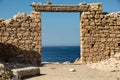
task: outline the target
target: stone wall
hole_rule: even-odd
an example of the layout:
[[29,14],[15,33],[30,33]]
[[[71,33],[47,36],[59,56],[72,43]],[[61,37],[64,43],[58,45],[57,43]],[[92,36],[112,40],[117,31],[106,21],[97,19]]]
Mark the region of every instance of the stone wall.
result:
[[[80,25],[80,35],[81,57],[80,61],[82,61],[82,63],[90,63],[97,62],[103,60],[108,59],[111,57],[120,57],[120,13],[113,13],[109,14],[105,12],[102,11],[102,4],[100,3],[91,3],[93,4],[81,3],[80,5],[74,6],[59,5],[45,4],[37,3],[39,4],[32,3],[31,7],[32,5],[34,11],[28,15],[23,13],[20,13],[16,15],[11,19],[7,20],[0,20],[0,59],[1,61],[12,62],[17,62],[35,64],[39,64],[41,61],[40,52],[41,54],[41,17],[40,12],[79,12],[81,13]],[[119,56],[115,56],[118,55],[119,55]]]
[[13,16],[13,18],[6,20],[2,20],[1,18],[0,23],[0,61],[11,62],[27,63],[30,64],[38,64],[42,61],[40,61],[41,54],[40,56],[41,50],[41,26],[40,28],[41,23],[40,21],[41,17],[40,12],[36,12],[34,11],[29,14],[21,13],[16,14],[18,15]]
[[113,55],[120,54],[120,15],[119,11],[118,13],[113,13],[109,14],[104,12],[102,12],[102,5],[100,4],[90,4],[89,9],[88,11],[84,12],[81,13],[81,20],[80,24],[81,22],[80,28],[81,32],[80,36],[81,34],[81,60],[83,63],[90,62],[90,63],[93,62],[97,62],[102,60],[109,59],[111,57],[116,57]]
[[120,50],[120,31],[119,27],[120,25],[120,17],[119,13],[108,14],[107,12],[103,12],[102,9],[102,3],[93,3],[89,4],[85,3],[81,3],[78,5],[59,5],[45,4],[40,4],[42,3],[35,4],[35,3],[31,5],[36,12],[80,12],[80,37],[81,57],[80,61],[82,61],[82,63],[86,63],[88,62],[92,63],[93,62],[97,62],[102,60],[109,59],[111,57],[115,57],[116,54],[120,54],[119,52]]

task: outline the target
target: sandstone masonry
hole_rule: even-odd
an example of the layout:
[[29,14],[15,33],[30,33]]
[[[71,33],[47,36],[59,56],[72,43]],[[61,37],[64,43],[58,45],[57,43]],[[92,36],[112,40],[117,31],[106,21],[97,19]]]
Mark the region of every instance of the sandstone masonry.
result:
[[80,41],[81,53],[81,57],[80,61],[82,61],[82,63],[90,63],[97,62],[102,60],[109,59],[111,57],[120,58],[120,55],[119,56],[115,56],[117,53],[117,55],[120,54],[120,29],[120,13],[114,13],[108,14],[107,12],[103,12],[102,9],[102,3],[90,3],[92,4],[82,3],[78,5],[80,6],[76,5],[59,5],[45,4],[40,4],[42,3],[35,4],[35,3],[31,5],[37,13],[38,12],[79,12],[81,13],[80,18]]
[[[80,12],[80,40],[81,52],[81,56],[80,61],[82,61],[82,63],[91,63],[101,61],[107,59],[108,59],[111,57],[120,58],[120,18],[120,13],[112,13],[108,14],[107,12],[103,12],[102,9],[102,4],[100,3],[91,3],[93,4],[82,3],[79,5],[52,5],[52,3],[48,4],[50,3],[45,4],[39,3],[38,4],[32,3],[31,5],[33,8],[33,12],[28,15],[23,13],[20,13],[16,15],[11,19],[7,20],[0,20],[0,60],[6,61],[17,62],[34,64],[38,64],[42,61],[40,61],[41,57],[40,58],[41,52],[41,17],[40,13],[43,12]],[[115,55],[119,55],[119,56],[117,56]]]
[[102,12],[102,5],[100,4],[90,4],[89,9],[89,11],[83,12],[82,11],[81,18],[81,23],[80,28],[81,32],[80,36],[81,34],[81,61],[84,62],[97,62],[102,60],[109,59],[111,57],[119,58],[120,56],[116,56],[116,57],[113,55],[120,54],[120,15],[119,11],[118,13],[112,13],[110,14]]
[[33,64],[38,64],[42,61],[40,61],[41,43],[41,26],[40,28],[41,23],[40,20],[41,16],[39,12],[36,12],[34,11],[29,14],[21,13],[16,14],[18,15],[13,16],[13,18],[6,20],[2,20],[1,18],[0,23],[0,59],[1,61],[10,62],[28,63]]

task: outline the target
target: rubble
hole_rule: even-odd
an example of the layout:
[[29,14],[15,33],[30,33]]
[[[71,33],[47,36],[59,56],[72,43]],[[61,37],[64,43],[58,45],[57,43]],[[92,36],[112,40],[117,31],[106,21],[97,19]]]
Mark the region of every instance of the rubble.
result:
[[68,61],[64,61],[66,62],[63,62],[63,64],[72,64]]
[[120,60],[116,60],[115,58],[110,58],[110,59],[103,61],[99,61],[101,62],[88,64],[86,66],[90,67],[90,68],[104,71],[109,71],[113,72],[120,71]]
[[13,72],[7,67],[3,64],[0,63],[0,80],[13,80]]

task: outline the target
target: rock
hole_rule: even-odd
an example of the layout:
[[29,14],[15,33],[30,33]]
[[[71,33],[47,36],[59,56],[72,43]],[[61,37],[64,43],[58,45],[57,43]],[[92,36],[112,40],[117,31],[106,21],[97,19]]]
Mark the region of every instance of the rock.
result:
[[34,2],[30,5],[35,6],[37,4]]
[[4,65],[2,64],[0,64],[0,68],[4,68]]
[[77,58],[74,62],[74,64],[82,64],[82,62],[80,58]]
[[4,21],[4,19],[0,18],[0,22]]
[[65,61],[65,62],[62,63],[64,64],[70,64],[70,62],[69,61]]
[[112,57],[118,60],[120,60],[120,52],[116,52]]
[[72,68],[68,70],[71,72],[75,72],[76,70]]
[[42,4],[43,3],[39,2],[38,5],[41,6]]
[[12,70],[14,74],[14,78],[17,79],[19,79],[20,77],[20,79],[24,77],[34,76],[39,75],[40,75],[40,71],[39,67],[24,67],[26,68],[13,69]]
[[15,27],[20,27],[20,24],[18,22],[14,22],[13,25]]
[[81,2],[83,3],[79,3],[79,5],[87,5],[87,3],[85,2]]
[[1,79],[0,80],[2,79],[3,80],[12,80],[13,78],[13,74],[11,70],[6,66],[4,64],[0,64],[0,77]]
[[109,71],[113,72],[120,71],[120,60],[118,60],[114,58],[110,58],[110,59],[103,61],[101,61],[97,63],[86,64],[86,66],[90,67],[90,68],[104,71]]
[[9,25],[11,23],[11,19],[9,19],[2,22],[6,25]]
[[77,58],[74,62],[75,63],[77,63],[80,59],[81,58]]
[[29,27],[29,24],[27,23],[22,23],[21,26],[28,27]]
[[51,5],[52,3],[48,1],[47,0],[46,5]]

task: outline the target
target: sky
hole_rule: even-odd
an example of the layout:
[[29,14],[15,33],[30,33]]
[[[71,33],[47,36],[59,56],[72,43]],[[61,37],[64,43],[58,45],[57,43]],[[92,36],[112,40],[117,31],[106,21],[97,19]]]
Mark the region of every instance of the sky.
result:
[[[63,13],[59,12],[59,13],[42,12],[42,45],[45,46],[76,46],[80,45],[80,13]],[[0,18],[4,19],[8,19],[13,17],[13,15],[17,14],[19,12],[23,12],[28,14],[33,10],[31,6],[28,6],[33,2],[42,2],[44,5],[48,0],[0,0]],[[77,5],[82,2],[92,3],[101,2],[102,2],[103,6],[103,11],[111,13],[112,12],[116,12],[120,11],[120,0],[49,0],[53,4],[73,4]]]

